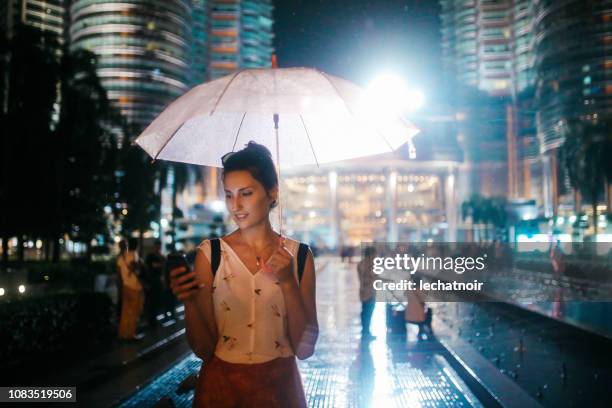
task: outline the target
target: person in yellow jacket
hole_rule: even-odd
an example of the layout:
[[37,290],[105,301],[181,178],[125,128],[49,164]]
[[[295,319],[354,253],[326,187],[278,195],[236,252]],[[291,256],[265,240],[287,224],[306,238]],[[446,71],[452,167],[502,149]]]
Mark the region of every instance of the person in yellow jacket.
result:
[[141,269],[138,253],[138,240],[131,237],[128,241],[127,250],[121,251],[117,259],[117,267],[120,273],[122,283],[121,298],[121,310],[118,335],[120,340],[137,340],[136,331],[143,308],[144,300],[144,293],[143,286],[140,280],[139,275]]

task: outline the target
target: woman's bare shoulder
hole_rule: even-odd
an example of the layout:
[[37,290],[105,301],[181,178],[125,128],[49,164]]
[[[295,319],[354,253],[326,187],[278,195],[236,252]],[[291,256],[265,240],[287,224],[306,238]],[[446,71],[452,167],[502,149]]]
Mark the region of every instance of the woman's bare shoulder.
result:
[[222,240],[229,244],[234,244],[237,242],[238,234],[239,230],[236,230],[220,238],[222,239]]

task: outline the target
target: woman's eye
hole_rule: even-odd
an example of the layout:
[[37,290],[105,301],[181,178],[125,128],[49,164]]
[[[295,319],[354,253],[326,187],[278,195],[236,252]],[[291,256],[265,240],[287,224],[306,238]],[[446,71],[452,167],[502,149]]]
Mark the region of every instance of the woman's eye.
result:
[[252,194],[252,192],[245,192],[244,191],[243,196],[248,196]]
[[226,195],[225,197],[226,199],[230,199],[232,197],[230,195]]

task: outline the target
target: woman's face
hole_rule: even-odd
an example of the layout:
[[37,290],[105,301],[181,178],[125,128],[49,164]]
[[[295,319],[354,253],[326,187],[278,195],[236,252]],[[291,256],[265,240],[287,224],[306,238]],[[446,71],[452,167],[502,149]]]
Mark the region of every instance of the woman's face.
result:
[[244,229],[257,224],[268,218],[272,202],[275,200],[276,190],[268,194],[261,183],[252,177],[251,173],[245,170],[230,171],[224,175],[224,185],[226,206],[232,217],[240,229]]

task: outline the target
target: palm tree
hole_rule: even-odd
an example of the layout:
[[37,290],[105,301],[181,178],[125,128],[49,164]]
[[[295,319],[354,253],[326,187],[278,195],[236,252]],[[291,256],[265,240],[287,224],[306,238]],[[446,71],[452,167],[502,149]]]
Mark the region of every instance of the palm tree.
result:
[[494,229],[494,235],[497,236],[497,230],[506,227],[508,222],[507,207],[507,201],[505,197],[484,197],[478,194],[472,194],[468,200],[462,203],[462,219],[464,220],[471,216],[473,225],[480,224],[485,224],[485,241],[489,241],[489,229],[491,225]]

